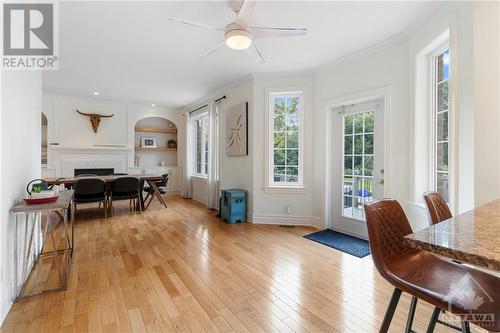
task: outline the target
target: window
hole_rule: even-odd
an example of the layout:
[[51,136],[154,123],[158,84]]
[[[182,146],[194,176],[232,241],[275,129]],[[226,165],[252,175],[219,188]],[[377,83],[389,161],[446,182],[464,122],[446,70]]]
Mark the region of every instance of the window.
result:
[[303,141],[302,135],[303,123],[303,96],[302,92],[282,92],[278,93],[270,93],[269,98],[269,158],[269,187],[294,187],[298,188],[303,187],[303,176],[302,163],[303,155],[302,151]]
[[195,156],[194,160],[195,164],[194,169],[194,174],[198,176],[206,177],[208,172],[208,114],[206,113],[192,119],[193,123],[194,132],[195,140],[195,151],[194,149]]
[[432,92],[432,111],[433,115],[432,119],[433,125],[433,144],[432,142],[433,159],[432,164],[434,189],[442,194],[446,201],[449,202],[450,173],[449,166],[450,149],[449,124],[450,113],[449,106],[449,49],[447,48],[435,54],[432,60]]

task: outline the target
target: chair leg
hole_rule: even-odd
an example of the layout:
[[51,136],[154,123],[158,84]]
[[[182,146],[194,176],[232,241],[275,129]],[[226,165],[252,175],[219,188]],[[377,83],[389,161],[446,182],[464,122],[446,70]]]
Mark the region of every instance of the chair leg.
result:
[[[104,215],[106,219],[107,217],[107,205],[106,200],[107,202],[106,197],[103,202],[104,211]],[[99,205],[100,207],[100,202]]]
[[151,196],[145,207],[145,209],[147,209],[153,200],[154,198],[154,196]]
[[426,332],[429,333],[433,333],[434,330],[438,320],[441,310],[439,307],[435,307],[431,316],[430,323],[429,321],[428,327]]
[[389,304],[381,326],[379,332],[381,333],[387,333],[396,309],[402,292],[400,289],[396,288],[394,290]]
[[408,315],[407,320],[405,331],[405,333],[409,333],[413,332],[412,330],[412,326],[415,314],[418,298],[414,296],[413,296],[411,301]]

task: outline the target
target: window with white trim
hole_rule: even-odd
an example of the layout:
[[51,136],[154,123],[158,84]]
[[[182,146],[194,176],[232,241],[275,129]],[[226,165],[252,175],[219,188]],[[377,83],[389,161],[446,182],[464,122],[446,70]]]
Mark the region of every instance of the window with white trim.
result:
[[431,161],[433,171],[432,176],[433,186],[434,190],[441,193],[446,201],[449,202],[450,178],[450,170],[449,166],[450,156],[450,128],[449,89],[449,50],[447,47],[440,50],[432,57],[432,111],[433,137],[431,150],[433,154]]
[[195,156],[194,157],[194,175],[203,177],[207,177],[208,169],[208,125],[209,121],[208,117],[208,113],[204,113],[192,119],[193,124],[194,140],[195,145],[194,152]]
[[269,151],[269,177],[268,181],[269,187],[284,187],[299,188],[303,187],[303,93],[299,91],[297,92],[275,92],[269,94],[269,131],[268,135]]

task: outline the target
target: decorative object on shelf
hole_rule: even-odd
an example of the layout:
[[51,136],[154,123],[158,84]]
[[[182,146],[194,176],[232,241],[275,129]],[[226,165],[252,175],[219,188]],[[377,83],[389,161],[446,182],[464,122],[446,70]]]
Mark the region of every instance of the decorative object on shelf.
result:
[[157,138],[155,137],[141,137],[141,147],[144,148],[157,148]]
[[248,102],[245,102],[229,110],[227,114],[226,127],[226,156],[239,156],[248,155]]
[[79,114],[90,117],[90,119],[93,129],[94,133],[97,133],[98,128],[101,120],[101,118],[110,118],[114,116],[114,114],[108,115],[104,115],[93,113],[83,113],[78,110],[76,110]]
[[176,140],[171,139],[171,141],[170,139],[167,143],[168,148],[177,148],[177,144]]

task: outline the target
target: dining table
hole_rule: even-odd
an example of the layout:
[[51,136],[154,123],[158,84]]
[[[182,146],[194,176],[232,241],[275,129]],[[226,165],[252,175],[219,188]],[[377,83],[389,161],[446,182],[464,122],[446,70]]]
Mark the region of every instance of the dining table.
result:
[[406,236],[403,241],[406,246],[430,252],[461,262],[466,263],[498,272],[500,272],[500,199],[495,200],[446,220]]
[[162,175],[144,174],[138,175],[119,175],[89,176],[70,177],[58,178],[43,178],[49,185],[66,185],[70,187],[73,187],[76,180],[83,178],[98,178],[103,179],[106,183],[110,184],[116,179],[120,177],[124,177],[128,176],[137,177],[140,179],[139,193],[140,199],[140,208],[143,212],[146,208],[143,192],[145,183],[153,190],[153,196],[157,198],[161,204],[167,207],[166,203],[160,192],[158,187],[156,183],[163,180]]

